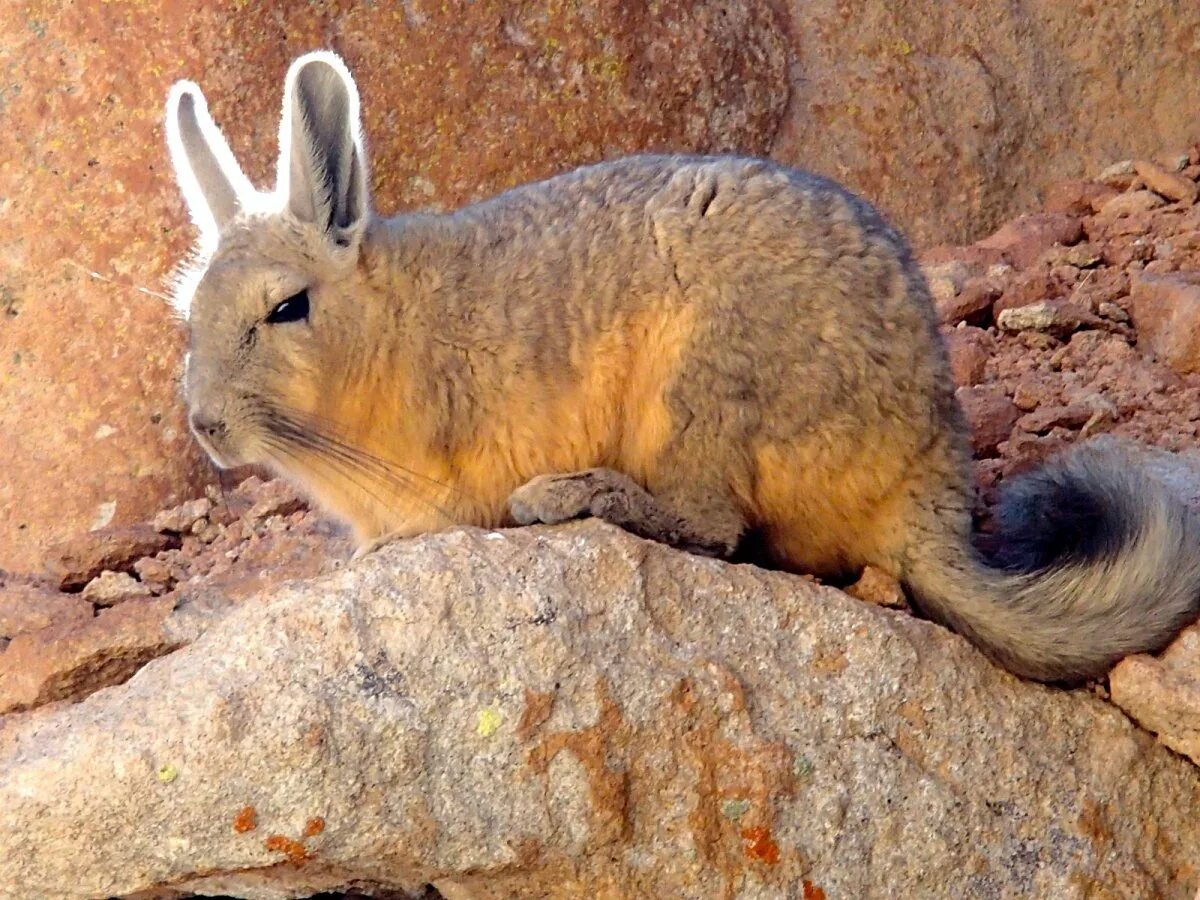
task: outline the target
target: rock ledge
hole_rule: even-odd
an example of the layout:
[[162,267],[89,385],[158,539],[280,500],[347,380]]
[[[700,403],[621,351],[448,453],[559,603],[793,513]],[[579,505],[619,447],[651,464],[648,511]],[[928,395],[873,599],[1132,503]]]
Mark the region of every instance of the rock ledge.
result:
[[0,893],[13,898],[122,896],[157,888],[260,898],[295,897],[330,889],[418,891],[431,884],[447,898],[572,897],[1022,896],[1193,896],[1200,878],[1200,775],[1096,697],[1019,682],[944,629],[787,575],[689,557],[590,521],[557,529],[457,530],[397,544],[330,576],[284,586],[249,600],[191,645],[147,665],[129,681],[80,701],[7,717],[0,728]]

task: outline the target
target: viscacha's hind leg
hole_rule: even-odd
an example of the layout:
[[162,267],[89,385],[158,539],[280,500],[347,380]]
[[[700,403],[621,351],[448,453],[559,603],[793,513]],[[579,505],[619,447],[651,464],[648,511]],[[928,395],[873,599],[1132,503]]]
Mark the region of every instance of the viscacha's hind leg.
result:
[[710,498],[695,483],[684,493],[667,488],[652,494],[626,475],[610,469],[598,468],[576,472],[538,476],[516,490],[509,499],[510,513],[519,524],[547,523],[552,524],[580,517],[593,516],[619,526],[639,536],[703,555],[726,558],[736,550],[746,524],[732,504],[716,491]]

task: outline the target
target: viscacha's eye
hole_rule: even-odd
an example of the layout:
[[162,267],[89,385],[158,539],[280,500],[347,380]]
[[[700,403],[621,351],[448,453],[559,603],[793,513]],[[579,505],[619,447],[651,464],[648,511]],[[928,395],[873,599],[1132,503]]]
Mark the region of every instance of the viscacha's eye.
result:
[[310,305],[306,288],[287,298],[276,305],[267,316],[265,322],[272,324],[276,324],[299,321],[308,318]]

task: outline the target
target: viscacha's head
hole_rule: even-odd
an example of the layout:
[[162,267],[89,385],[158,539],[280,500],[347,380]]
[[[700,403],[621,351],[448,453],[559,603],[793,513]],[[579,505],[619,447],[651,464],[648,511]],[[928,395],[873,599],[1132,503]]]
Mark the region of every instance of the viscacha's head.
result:
[[363,279],[359,262],[370,212],[357,89],[343,62],[331,53],[317,51],[297,59],[286,76],[276,188],[270,194],[253,189],[210,116],[200,88],[190,82],[178,82],[169,93],[166,124],[171,159],[191,217],[201,233],[194,261],[177,279],[174,302],[187,324],[189,344],[184,383],[190,424],[202,446],[221,467],[261,462],[288,471],[303,453],[309,422],[320,417],[330,382],[361,342],[362,316],[354,314]]

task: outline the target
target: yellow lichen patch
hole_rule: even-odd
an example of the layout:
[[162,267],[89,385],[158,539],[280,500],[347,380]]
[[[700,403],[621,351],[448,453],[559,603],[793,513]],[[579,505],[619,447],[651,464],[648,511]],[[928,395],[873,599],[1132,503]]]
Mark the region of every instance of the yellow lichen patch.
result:
[[503,720],[499,711],[494,707],[489,706],[479,711],[477,717],[476,731],[479,736],[485,738],[491,737],[499,728]]
[[174,781],[178,776],[178,771],[176,767],[170,764],[166,764],[157,769],[156,777],[161,783],[168,784]]

